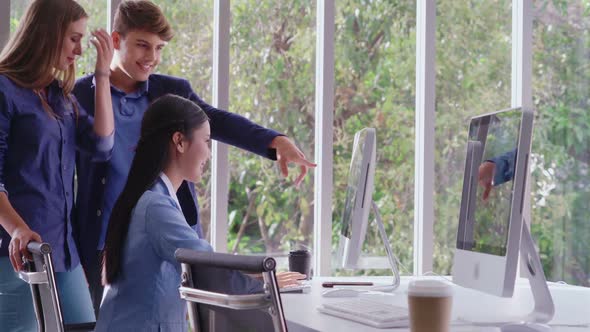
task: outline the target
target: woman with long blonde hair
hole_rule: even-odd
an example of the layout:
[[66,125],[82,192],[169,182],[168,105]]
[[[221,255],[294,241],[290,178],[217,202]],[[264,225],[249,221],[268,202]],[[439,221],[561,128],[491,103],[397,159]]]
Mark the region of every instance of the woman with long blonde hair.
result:
[[36,331],[36,324],[29,286],[18,278],[17,271],[22,269],[22,256],[29,256],[26,247],[30,241],[43,241],[52,245],[54,265],[65,323],[81,323],[95,320],[90,298],[74,240],[71,217],[74,209],[74,173],[76,153],[88,154],[98,161],[108,160],[112,151],[114,124],[111,102],[109,68],[113,53],[111,37],[103,30],[94,31],[92,42],[98,52],[95,71],[96,99],[95,118],[90,117],[71,94],[75,81],[75,60],[82,52],[82,40],[85,34],[88,16],[82,7],[73,0],[35,0],[30,4],[20,22],[17,30],[0,53],[0,226],[0,326],[0,331]]

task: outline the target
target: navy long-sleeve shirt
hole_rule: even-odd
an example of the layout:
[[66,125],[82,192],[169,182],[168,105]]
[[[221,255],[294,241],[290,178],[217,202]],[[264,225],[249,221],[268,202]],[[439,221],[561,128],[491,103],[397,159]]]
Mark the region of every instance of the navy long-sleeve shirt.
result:
[[[93,128],[93,118],[78,104],[73,96],[71,100],[65,98],[62,89],[56,80],[47,88],[47,102],[58,118],[54,118],[45,111],[39,97],[30,89],[20,87],[4,75],[0,75],[0,190],[7,193],[9,202],[31,229],[39,234],[43,240],[52,246],[55,271],[64,271],[75,267],[80,263],[72,232],[72,213],[74,205],[74,175],[76,150],[91,160],[109,160],[113,145],[113,136],[100,137],[95,134]],[[7,256],[10,235],[0,226],[0,256]]]
[[[76,228],[79,232],[78,243],[80,250],[82,263],[85,267],[96,265],[97,251],[103,248],[105,235],[112,205],[116,200],[126,181],[126,176],[119,175],[128,172],[133,154],[130,143],[139,139],[137,129],[140,125],[140,120],[148,103],[166,94],[174,94],[191,100],[201,107],[210,118],[211,138],[249,151],[270,159],[276,159],[276,150],[268,148],[272,140],[281,134],[256,124],[240,115],[216,108],[206,103],[195,93],[187,80],[165,75],[152,74],[147,81],[139,87],[138,91],[127,94],[112,88],[113,106],[115,114],[115,149],[125,149],[128,158],[115,158],[108,162],[97,162],[80,153],[77,160],[78,182],[76,217]],[[176,193],[186,220],[201,235],[197,197],[192,183],[184,182]],[[77,82],[74,93],[82,106],[91,112],[94,108],[94,92],[93,75],[82,78]],[[128,128],[132,131],[120,132],[122,127]],[[116,176],[112,176],[114,170],[118,170]]]

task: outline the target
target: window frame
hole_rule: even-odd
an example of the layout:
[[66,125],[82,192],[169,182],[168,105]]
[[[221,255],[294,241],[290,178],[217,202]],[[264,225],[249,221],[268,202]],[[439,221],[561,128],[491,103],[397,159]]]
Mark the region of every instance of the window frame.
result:
[[[416,107],[414,223],[414,238],[413,275],[419,275],[432,270],[434,226],[434,126],[435,112],[436,0],[416,0],[416,90],[415,103]],[[314,204],[314,270],[318,276],[326,276],[331,274],[332,229],[333,147],[334,61],[334,34],[335,0],[317,0],[316,78],[315,109],[316,123],[314,136],[317,143],[314,158],[318,165],[314,172],[314,199],[320,204]],[[532,92],[532,57],[533,9],[532,0],[512,1],[512,101],[512,107],[533,107]],[[227,251],[227,229],[229,177],[228,146],[215,141],[212,146],[211,213],[212,246],[219,252]],[[229,0],[214,0],[213,87],[212,104],[217,107],[227,109],[229,105],[229,53],[231,12]],[[0,46],[7,42],[10,32],[10,0],[0,2]],[[105,0],[109,14],[105,25],[110,32],[115,11],[121,0]],[[525,207],[525,222],[530,226],[530,185],[528,180]],[[386,257],[368,257],[362,265],[369,261],[386,267]]]

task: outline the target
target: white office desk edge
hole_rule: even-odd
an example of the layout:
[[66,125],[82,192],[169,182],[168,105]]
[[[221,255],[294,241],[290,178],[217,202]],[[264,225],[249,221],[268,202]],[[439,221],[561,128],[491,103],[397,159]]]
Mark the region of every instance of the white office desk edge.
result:
[[[282,301],[290,332],[306,331],[335,331],[339,332],[366,331],[409,331],[409,328],[401,329],[377,329],[366,325],[320,313],[315,308],[327,301],[339,301],[345,298],[321,298],[322,289],[321,285],[322,281],[344,280],[372,281],[379,284],[391,283],[391,277],[317,277],[312,282],[312,291],[307,294],[281,294]],[[460,318],[484,322],[498,321],[505,317],[526,315],[531,309],[533,305],[531,293],[526,279],[519,279],[515,288],[515,295],[511,298],[501,298],[489,295],[454,285],[453,312],[453,320]],[[590,331],[590,325],[590,288],[586,288],[552,283],[548,283],[555,303],[556,312],[554,318],[550,323],[554,332],[565,332]],[[414,277],[404,276],[400,288],[391,294],[375,295],[368,295],[386,301],[397,306],[407,307],[407,298],[406,291],[408,283]],[[491,327],[457,325],[452,327],[452,332],[467,331],[499,331],[499,328]],[[579,325],[577,326],[563,326],[565,325]]]

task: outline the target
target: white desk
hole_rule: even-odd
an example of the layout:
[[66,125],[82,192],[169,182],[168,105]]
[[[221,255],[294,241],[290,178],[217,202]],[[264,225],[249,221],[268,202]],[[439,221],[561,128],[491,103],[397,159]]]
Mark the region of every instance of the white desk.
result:
[[[307,331],[332,331],[341,332],[374,331],[409,331],[409,328],[379,329],[351,321],[320,313],[315,309],[320,305],[328,301],[338,301],[345,298],[325,298],[321,297],[322,288],[320,283],[331,280],[342,280],[346,278],[321,278],[317,277],[313,280],[311,292],[306,294],[281,294],[282,302],[290,332]],[[460,287],[454,285],[453,310],[452,316],[454,321],[459,317],[472,321],[476,320],[482,322],[501,321],[502,317],[524,316],[532,310],[533,303],[527,279],[518,280],[513,298],[500,298]],[[590,289],[579,287],[556,284],[550,284],[550,290],[553,297],[556,313],[551,323],[553,331],[558,332],[590,331]],[[394,293],[381,295],[372,295],[398,306],[407,307],[407,297],[405,293],[410,277],[402,277],[402,285]],[[452,332],[474,331],[496,332],[501,330],[495,327],[490,327],[459,325],[453,325]],[[347,278],[351,280],[371,281],[382,284],[386,284],[391,281],[392,277],[368,277],[364,278]],[[578,328],[564,325],[579,325]]]

